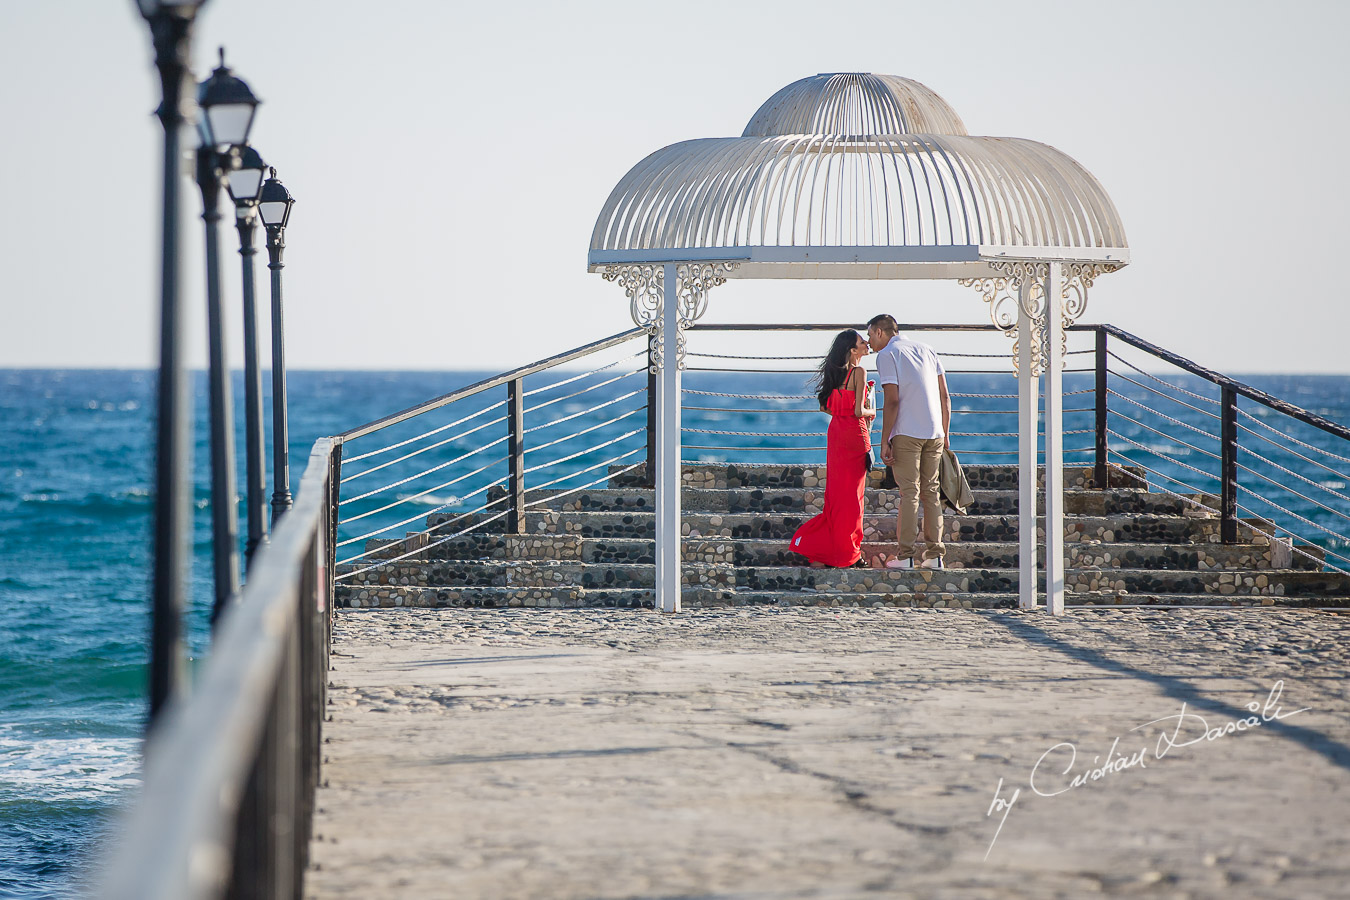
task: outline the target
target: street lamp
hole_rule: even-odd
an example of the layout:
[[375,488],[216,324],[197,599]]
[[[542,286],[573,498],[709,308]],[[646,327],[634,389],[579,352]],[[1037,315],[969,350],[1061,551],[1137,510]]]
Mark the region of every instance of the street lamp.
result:
[[245,375],[247,538],[245,546],[246,559],[250,562],[258,546],[267,540],[267,525],[265,515],[265,472],[263,466],[265,447],[263,418],[261,376],[257,343],[257,318],[255,298],[254,255],[254,236],[258,203],[266,164],[252,146],[243,146],[238,167],[227,173],[227,190],[235,206],[242,261],[242,280],[244,331]]
[[180,276],[178,263],[180,132],[185,120],[183,88],[188,71],[192,27],[202,0],[138,0],[138,9],[150,28],[161,85],[161,102],[157,112],[164,131],[162,178],[160,309],[160,358],[157,394],[155,491],[149,725],[153,725],[164,704],[185,687],[186,660],[182,621],[186,604],[191,524],[191,411],[185,356],[187,339],[180,299]]
[[225,63],[223,46],[219,50],[220,63],[210,78],[199,86],[198,102],[202,112],[199,125],[204,145],[219,150],[245,145],[250,132],[258,101],[245,82],[235,76]]
[[258,102],[246,84],[235,76],[225,64],[223,47],[220,64],[199,88],[198,103],[202,111],[200,126],[202,143],[197,152],[197,180],[202,196],[206,238],[207,302],[211,451],[214,599],[211,619],[214,624],[239,591],[238,530],[235,484],[235,457],[231,402],[219,274],[219,195],[226,173],[238,167]]
[[266,229],[271,278],[272,334],[274,489],[272,500],[273,525],[293,505],[289,483],[287,404],[282,288],[281,271],[283,267],[284,233],[294,199],[277,177],[275,168],[270,168],[268,180],[263,184],[258,206],[260,217]]

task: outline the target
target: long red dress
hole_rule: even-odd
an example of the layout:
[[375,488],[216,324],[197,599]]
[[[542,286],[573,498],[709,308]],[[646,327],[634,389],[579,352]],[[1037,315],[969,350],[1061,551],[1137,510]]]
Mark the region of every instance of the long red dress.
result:
[[863,501],[866,478],[870,462],[869,420],[855,415],[855,392],[845,386],[830,393],[826,407],[831,417],[827,433],[827,471],[823,511],[799,527],[790,543],[790,549],[812,561],[835,567],[849,567],[861,559]]

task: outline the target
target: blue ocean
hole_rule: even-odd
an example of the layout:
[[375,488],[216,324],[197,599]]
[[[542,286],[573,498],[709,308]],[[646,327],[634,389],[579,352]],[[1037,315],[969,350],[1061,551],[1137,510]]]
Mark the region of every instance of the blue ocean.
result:
[[[0,655],[0,898],[74,897],[95,848],[138,787],[140,741],[146,715],[149,555],[154,373],[134,371],[0,370]],[[1296,532],[1334,552],[1350,555],[1339,535],[1347,533],[1350,444],[1245,403],[1244,428],[1269,459],[1246,458],[1245,480],[1258,487],[1266,477],[1297,488],[1265,493],[1292,514]],[[291,460],[301,468],[314,441],[475,381],[482,373],[292,372],[289,379]],[[1213,388],[1189,377],[1169,376],[1187,391],[1165,401],[1148,393],[1158,387],[1142,372],[1113,382],[1122,460],[1146,464],[1171,484],[1213,489],[1202,473],[1204,439],[1192,431],[1215,429],[1200,395],[1213,396]],[[804,431],[824,424],[804,415],[790,422],[742,409],[746,402],[726,394],[803,393],[805,375],[727,375],[690,371],[685,386],[707,392],[686,398],[687,445],[727,444],[748,452],[793,443],[714,432]],[[1006,398],[1014,383],[1007,376],[952,374],[961,439],[953,442],[968,462],[1015,462],[1008,433],[1017,427]],[[194,460],[197,510],[189,650],[195,660],[209,652],[210,560],[206,424],[197,422]],[[1350,423],[1350,377],[1254,376],[1249,383],[1334,421]],[[1077,394],[1066,405],[1070,462],[1087,463],[1092,442],[1091,395]],[[644,422],[640,415],[590,434],[596,445]],[[797,463],[823,460],[823,451],[780,449],[772,459]],[[629,391],[641,377],[597,389],[585,402]],[[417,503],[455,508],[457,498],[433,494]],[[1065,386],[1079,392],[1091,387],[1090,375],[1074,374]],[[205,380],[197,376],[195,410],[206,410]],[[716,459],[720,451],[688,450],[686,459]],[[1255,511],[1270,512],[1255,493],[1242,501]],[[242,382],[235,378],[235,405],[241,406]],[[243,465],[242,422],[238,422],[241,478]],[[572,404],[558,404],[558,414],[571,414]],[[1298,473],[1307,484],[1282,474],[1281,469]],[[1166,415],[1149,418],[1149,404]],[[795,446],[822,444],[809,438]]]

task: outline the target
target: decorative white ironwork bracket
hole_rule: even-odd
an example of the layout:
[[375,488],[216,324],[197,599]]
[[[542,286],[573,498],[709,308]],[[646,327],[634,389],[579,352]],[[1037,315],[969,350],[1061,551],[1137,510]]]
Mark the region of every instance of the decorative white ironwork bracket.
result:
[[[635,324],[647,330],[651,352],[651,373],[658,373],[665,365],[662,340],[664,296],[664,266],[660,264],[606,266],[601,274],[605,280],[619,283],[630,301],[630,313]],[[677,266],[678,332],[676,338],[676,364],[680,370],[685,368],[685,330],[701,317],[707,309],[709,290],[724,283],[728,274],[740,265],[735,262],[684,263]]]
[[[1012,361],[1014,372],[1019,371],[1018,361],[1021,350],[1017,339],[1019,312],[1023,312],[1032,321],[1030,354],[1032,375],[1037,376],[1044,371],[1047,336],[1044,287],[1050,264],[1044,261],[1014,260],[989,262],[990,268],[998,273],[995,277],[959,280],[960,285],[976,288],[988,306],[992,323],[1013,340]],[[1062,324],[1060,353],[1062,359],[1067,350],[1067,328],[1079,319],[1087,307],[1089,291],[1096,277],[1121,267],[1117,263],[1064,263],[1061,296]],[[1029,282],[1030,288],[1022,304],[1022,282]]]

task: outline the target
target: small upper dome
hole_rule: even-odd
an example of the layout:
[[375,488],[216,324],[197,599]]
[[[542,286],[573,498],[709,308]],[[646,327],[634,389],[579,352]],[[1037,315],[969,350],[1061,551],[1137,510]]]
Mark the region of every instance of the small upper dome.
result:
[[894,76],[863,73],[837,73],[811,76],[784,87],[767,100],[753,116],[743,133],[744,137],[809,134],[851,135],[937,134],[964,135],[968,133],[959,116],[946,101],[928,87],[911,79]]

